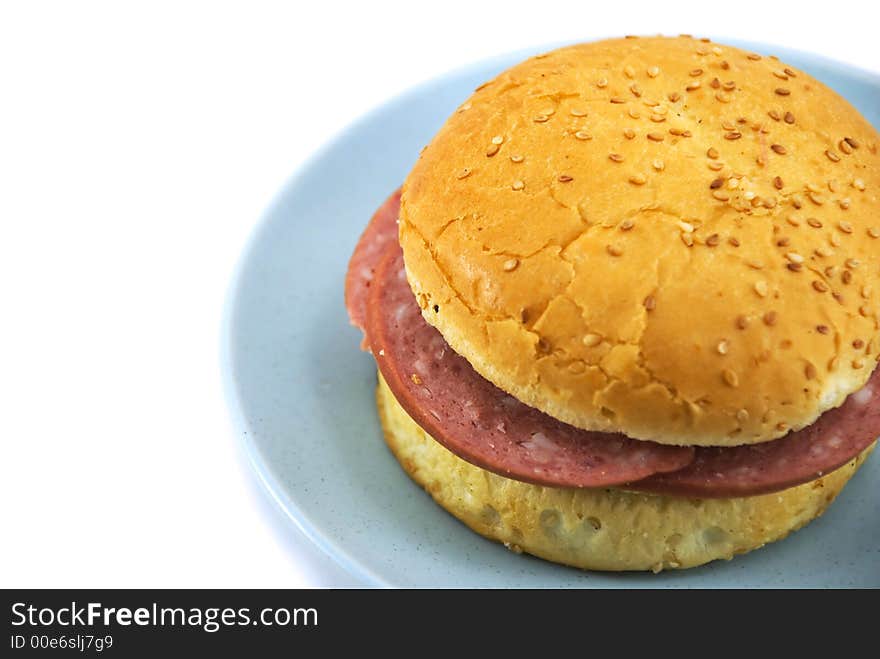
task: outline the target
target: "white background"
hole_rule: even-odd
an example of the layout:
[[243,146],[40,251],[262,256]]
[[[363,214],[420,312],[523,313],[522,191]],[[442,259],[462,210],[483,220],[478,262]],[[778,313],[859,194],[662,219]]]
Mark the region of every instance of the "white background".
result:
[[0,4],[0,223],[0,402],[2,429],[0,464],[0,587],[274,587],[347,585],[352,581],[308,544],[260,490],[236,443],[221,394],[218,341],[223,301],[239,251],[274,194],[310,153],[359,115],[411,85],[486,56],[558,41],[626,34],[679,33],[758,40],[808,50],[880,72],[876,24],[856,2],[835,1],[833,15],[786,2],[476,2],[409,2],[167,3],[20,2]]

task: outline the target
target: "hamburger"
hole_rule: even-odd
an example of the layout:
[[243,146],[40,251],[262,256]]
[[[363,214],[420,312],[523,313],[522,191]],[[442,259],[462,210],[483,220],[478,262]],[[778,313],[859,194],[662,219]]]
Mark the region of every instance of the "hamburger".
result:
[[866,458],[880,433],[878,303],[880,296],[880,178],[877,132],[850,104],[822,83],[777,59],[684,36],[617,39],[571,46],[530,58],[482,85],[460,105],[420,155],[401,188],[375,213],[352,255],[346,280],[346,304],[378,366],[377,406],[386,442],[406,472],[443,507],[475,531],[517,551],[588,570],[657,570],[686,568],[747,552],[784,537],[823,513]]

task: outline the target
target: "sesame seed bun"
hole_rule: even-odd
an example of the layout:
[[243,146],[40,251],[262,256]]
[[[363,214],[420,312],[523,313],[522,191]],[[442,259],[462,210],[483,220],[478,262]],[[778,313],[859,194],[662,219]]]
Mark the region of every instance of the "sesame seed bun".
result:
[[584,569],[617,571],[679,569],[693,567],[717,559],[728,559],[782,538],[822,514],[873,449],[874,443],[853,461],[820,479],[776,493],[751,497],[722,499],[694,499],[635,493],[617,489],[584,489],[550,488],[512,480],[477,467],[452,454],[427,434],[402,408],[380,375],[376,400],[386,442],[408,475],[426,490],[445,509],[481,535],[505,544],[509,549]]
[[452,115],[420,157],[404,185],[399,226],[408,279],[427,319],[480,374],[523,402],[574,426],[671,444],[728,446],[768,441],[809,424],[865,384],[877,361],[880,282],[880,176],[877,131],[839,95],[803,72],[772,58],[689,38],[642,38],[612,40],[567,47],[523,62],[482,86]]

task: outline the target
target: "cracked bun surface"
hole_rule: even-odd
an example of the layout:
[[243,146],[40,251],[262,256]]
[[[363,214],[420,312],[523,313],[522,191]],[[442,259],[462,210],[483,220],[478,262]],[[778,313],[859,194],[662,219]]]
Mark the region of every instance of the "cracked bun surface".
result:
[[807,425],[865,384],[877,361],[880,288],[880,136],[843,98],[805,73],[773,58],[693,38],[614,39],[568,47],[529,59],[481,86],[448,120],[423,153],[404,184],[399,227],[408,279],[425,317],[480,374],[521,401],[574,426],[669,444],[723,446],[765,442]]

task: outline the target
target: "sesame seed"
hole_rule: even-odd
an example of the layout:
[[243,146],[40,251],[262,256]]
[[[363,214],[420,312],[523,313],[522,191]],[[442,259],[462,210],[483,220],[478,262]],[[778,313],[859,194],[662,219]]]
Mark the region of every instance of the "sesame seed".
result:
[[719,55],[723,52],[721,48],[717,46],[715,46],[711,49],[714,54]]
[[591,140],[593,135],[583,130],[578,130],[575,134],[576,139],[584,141]]
[[869,284],[864,284],[861,290],[861,294],[863,298],[868,298],[870,297],[872,292],[872,288]]
[[608,254],[615,257],[619,257],[623,254],[623,250],[620,246],[612,244],[608,244],[610,245],[606,245],[606,250]]
[[655,66],[654,66],[647,68],[647,75],[652,78],[656,78],[659,75],[660,71],[659,67]]
[[789,68],[784,68],[784,70],[785,74],[792,78],[797,77],[794,71],[793,71]]
[[859,313],[864,317],[869,317],[870,315],[870,311],[867,305],[862,305],[859,309]]
[[795,118],[793,114],[789,111],[787,111],[784,116],[784,119],[785,123],[790,124],[794,124],[795,122]]
[[728,179],[728,186],[727,184],[728,189],[738,189],[740,181],[738,178],[736,178],[732,177]]
[[574,179],[570,175],[564,174],[560,174],[557,178],[558,182],[565,183],[570,182]]
[[835,153],[834,151],[830,150],[826,150],[825,153],[826,157],[833,162],[839,162],[840,160],[840,156]]
[[749,420],[749,411],[743,408],[737,411],[736,415],[737,421],[741,424],[743,424]]
[[785,147],[779,144],[772,144],[771,146],[771,150],[778,154],[783,155],[787,153],[787,151]]
[[711,87],[716,90],[720,88],[721,84],[719,79],[715,76],[710,83],[710,87]]
[[468,168],[464,168],[460,170],[459,170],[456,176],[459,179],[463,179],[469,176],[472,172],[472,170]]
[[711,159],[716,159],[719,157],[719,153],[714,147],[710,147],[707,151],[707,156]]
[[820,334],[825,335],[829,334],[830,330],[830,328],[826,325],[818,325],[817,324],[816,329]]
[[783,237],[776,242],[776,245],[780,247],[784,247],[789,245],[790,241],[791,240],[787,237]]
[[692,234],[686,232],[679,235],[683,243],[688,247],[693,247],[694,241]]
[[724,168],[724,164],[720,162],[712,162],[707,164],[707,166],[710,170],[715,171],[719,171]]
[[492,157],[497,154],[500,148],[500,146],[496,144],[491,144],[488,148],[486,152],[486,156],[488,157]]
[[849,137],[845,137],[844,140],[854,149],[858,149],[859,145],[858,141],[853,138]]
[[524,158],[522,155],[516,154],[514,154],[510,156],[510,158],[511,162],[515,163],[519,163],[523,162]]
[[582,340],[583,344],[587,347],[593,347],[602,342],[602,338],[599,334],[589,333],[584,336]]
[[659,123],[664,122],[666,121],[666,117],[662,114],[656,113],[654,113],[650,115],[650,120],[655,123]]
[[852,272],[849,270],[844,270],[841,274],[841,279],[844,285],[848,285],[852,282],[853,276]]
[[793,252],[786,253],[786,258],[793,263],[799,263],[799,264],[804,262],[804,257],[797,253]]
[[866,185],[864,181],[859,178],[857,178],[853,180],[852,185],[854,188],[860,191],[864,191],[866,189]]
[[687,130],[678,128],[670,128],[669,130],[670,134],[677,136],[688,138],[692,136],[691,132]]
[[722,372],[722,376],[724,381],[728,386],[733,387],[737,387],[739,383],[738,375],[733,371],[729,369],[724,369]]
[[652,141],[656,142],[660,142],[664,141],[665,137],[662,133],[653,132],[647,134],[647,138]]
[[744,330],[748,327],[749,321],[747,317],[743,315],[739,315],[735,320],[735,325],[739,330]]
[[612,153],[610,154],[609,155],[609,159],[614,162],[618,163],[623,162],[624,158],[622,155],[616,153]]
[[729,344],[726,339],[722,339],[717,345],[716,348],[717,352],[722,355],[726,355],[728,352]]
[[763,315],[762,319],[765,325],[770,326],[774,326],[778,319],[778,313],[775,311],[768,311]]
[[658,159],[654,159],[652,163],[652,167],[657,171],[662,171],[665,169],[665,165],[663,161]]
[[851,204],[851,200],[848,198],[844,198],[840,200],[837,202],[842,210],[847,210],[849,209]]
[[843,233],[850,234],[854,231],[852,226],[849,222],[843,221],[838,222],[838,227]]
[[860,359],[854,359],[851,364],[853,369],[860,369],[864,367],[864,361]]
[[727,131],[732,131],[736,129],[736,125],[734,122],[728,121],[725,121],[727,120],[721,122],[721,127]]
[[576,108],[572,108],[570,111],[570,114],[575,117],[586,117],[588,113],[584,110]]
[[824,269],[824,271],[827,277],[831,278],[835,276],[837,272],[838,269],[834,266],[829,266]]
[[695,68],[697,69],[692,69],[689,73],[690,76],[695,77],[699,76],[703,74],[703,70],[699,68]]
[[635,70],[632,66],[628,65],[624,67],[624,73],[628,78],[632,79],[635,75]]
[[648,295],[645,299],[643,303],[646,310],[651,311],[655,309],[656,305],[656,301],[653,295]]
[[788,270],[792,271],[793,272],[799,272],[803,269],[803,265],[799,263],[789,262],[786,266]]
[[543,114],[539,114],[533,117],[533,121],[536,123],[543,123],[548,121],[549,117]]
[[519,264],[519,260],[516,258],[511,258],[504,262],[502,267],[505,272],[510,272],[516,269]]
[[863,340],[859,339],[855,339],[852,343],[853,349],[854,347],[857,351],[863,348],[865,344]]
[[724,138],[728,140],[735,140],[739,139],[743,136],[740,132],[736,131],[732,131],[725,134]]
[[720,63],[720,67],[724,70],[728,70],[730,69],[730,65],[728,61],[724,60],[723,59]]
[[696,80],[689,83],[685,86],[686,91],[693,91],[699,89],[701,85],[700,81]]
[[611,97],[609,101],[613,104],[622,104],[626,102],[625,99],[623,99],[619,97]]
[[850,269],[855,269],[859,267],[861,263],[858,259],[852,258],[848,258],[845,262],[845,266]]
[[524,187],[524,182],[521,180],[515,180],[512,184],[511,186],[514,191],[518,191],[523,189]]
[[757,61],[762,59],[762,58],[759,54],[753,53],[751,53],[746,56],[750,60]]
[[601,78],[596,82],[596,86],[600,88],[606,88],[608,84],[608,80],[605,78]]
[[779,113],[775,110],[772,110],[768,111],[768,116],[775,121],[779,121],[780,117]]
[[776,189],[779,190],[783,189],[784,185],[783,181],[780,176],[776,176],[773,180],[773,184]]
[[839,365],[839,358],[835,357],[829,361],[828,366],[828,370],[832,372],[837,370],[837,369]]
[[818,292],[823,293],[828,291],[828,286],[823,281],[819,280],[814,280],[812,283],[812,287]]
[[715,95],[716,100],[723,103],[728,103],[731,99],[729,95],[727,93],[723,92],[717,92]]
[[774,90],[776,94],[782,96],[786,96],[790,95],[790,90],[789,90],[785,88],[777,88]]
[[635,136],[635,132],[632,128],[628,128],[623,131],[623,133],[625,138],[630,140],[634,138]]
[[720,237],[718,233],[710,235],[706,240],[705,244],[710,247],[714,247],[718,245],[720,241]]
[[853,151],[852,147],[843,139],[838,142],[838,147],[844,154],[848,155],[852,153]]
[[741,243],[740,242],[736,237],[732,236],[728,239],[729,244],[733,246],[734,247],[739,247]]
[[504,139],[501,135],[497,135],[492,138],[491,143],[494,145],[500,145],[503,143]]
[[681,96],[678,92],[670,92],[667,97],[670,101],[674,103],[680,100]]
[[786,221],[792,226],[799,227],[801,223],[796,217],[792,216],[787,216]]
[[823,225],[821,221],[816,218],[811,217],[807,219],[807,224],[814,228],[822,228]]
[[727,91],[732,91],[736,89],[736,85],[735,81],[727,81],[722,84],[722,88]]
[[773,70],[772,73],[774,76],[782,80],[786,81],[789,79],[788,77],[783,71],[779,70]]
[[641,91],[637,84],[638,83],[634,83],[630,85],[629,89],[633,95],[637,97],[637,98],[642,96],[642,92]]
[[870,237],[875,239],[880,238],[880,227],[872,227],[867,230],[867,232]]
[[758,280],[754,285],[754,289],[757,294],[761,297],[767,297],[769,290],[768,284],[763,280]]
[[635,119],[639,119],[641,115],[640,114],[635,108],[630,108],[627,113],[631,118]]
[[724,179],[719,177],[719,178],[714,179],[709,185],[710,189],[717,189],[723,186],[724,182]]
[[687,233],[693,232],[696,228],[692,224],[681,220],[677,222],[677,226],[683,231]]
[[620,225],[620,230],[623,231],[627,231],[631,230],[634,226],[634,221],[630,219],[625,219]]
[[635,185],[642,185],[647,182],[647,178],[642,174],[638,173],[629,177],[629,182]]
[[807,196],[814,204],[818,205],[822,205],[824,202],[824,198],[821,194],[814,192],[809,192]]
[[706,47],[701,45],[702,46],[697,47],[696,52],[699,55],[707,55],[710,51],[710,49]]
[[717,200],[722,201],[728,201],[730,197],[729,198],[729,194],[720,190],[716,190],[712,192],[712,196]]
[[818,374],[816,367],[812,363],[808,362],[805,367],[805,376],[808,380],[812,380],[816,378]]

